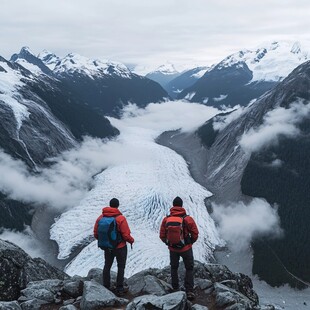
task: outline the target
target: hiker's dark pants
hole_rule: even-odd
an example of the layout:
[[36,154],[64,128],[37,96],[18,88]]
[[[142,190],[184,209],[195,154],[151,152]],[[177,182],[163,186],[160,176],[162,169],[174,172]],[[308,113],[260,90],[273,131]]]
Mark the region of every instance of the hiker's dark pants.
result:
[[104,252],[105,262],[103,272],[103,284],[106,288],[110,288],[110,271],[113,264],[114,259],[116,256],[117,265],[118,269],[117,274],[117,280],[116,285],[118,290],[119,289],[123,288],[124,276],[125,267],[126,263],[127,255],[127,245],[119,249],[105,250]]
[[178,289],[179,285],[178,270],[180,257],[182,257],[185,267],[186,271],[185,275],[184,284],[186,291],[193,291],[194,285],[194,277],[193,273],[194,265],[194,261],[192,248],[190,248],[190,249],[184,252],[174,252],[170,250],[170,258],[171,272],[172,286],[174,289]]

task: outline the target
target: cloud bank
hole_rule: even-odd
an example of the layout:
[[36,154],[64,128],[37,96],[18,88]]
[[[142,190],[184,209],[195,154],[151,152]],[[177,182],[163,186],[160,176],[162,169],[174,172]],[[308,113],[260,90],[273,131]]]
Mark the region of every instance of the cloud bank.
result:
[[280,219],[277,213],[277,208],[272,207],[266,200],[255,198],[247,205],[241,202],[231,204],[227,206],[221,205],[213,205],[213,217],[218,224],[220,233],[224,240],[226,240],[229,246],[236,251],[247,248],[253,240],[257,237],[268,235],[279,237],[282,232],[280,226]]
[[53,163],[50,167],[41,169],[38,173],[34,174],[30,172],[22,161],[14,159],[7,154],[0,150],[0,175],[6,176],[0,179],[0,191],[7,194],[10,198],[28,203],[33,203],[39,205],[46,205],[61,210],[71,207],[79,202],[86,194],[92,185],[93,176],[100,172],[105,168],[130,162],[142,162],[146,160],[150,161],[154,160],[153,156],[142,147],[133,146],[125,141],[132,138],[131,131],[135,132],[134,139],[136,139],[136,128],[146,128],[149,134],[141,136],[141,139],[153,140],[161,133],[166,130],[181,129],[185,131],[193,130],[215,115],[218,111],[217,109],[198,104],[177,101],[149,105],[144,109],[139,109],[134,105],[130,105],[124,109],[122,119],[109,118],[113,125],[120,129],[121,133],[119,137],[109,141],[87,137],[79,146],[63,153],[57,157],[50,159]]
[[33,235],[33,233],[30,228],[31,227],[26,227],[24,231],[22,232],[17,232],[6,229],[0,231],[0,238],[3,240],[9,241],[13,243],[21,248],[28,254],[33,258],[38,257],[44,258],[46,257],[45,253],[42,252],[41,248],[41,244],[37,241]]
[[294,103],[287,109],[279,107],[267,113],[264,118],[263,124],[257,128],[251,128],[248,132],[244,133],[239,142],[244,151],[249,152],[256,152],[260,150],[265,147],[278,144],[280,136],[285,136],[290,138],[294,138],[300,134],[300,129],[297,127],[299,123],[305,119],[305,118],[310,117],[310,103],[305,104],[301,101],[299,101]]

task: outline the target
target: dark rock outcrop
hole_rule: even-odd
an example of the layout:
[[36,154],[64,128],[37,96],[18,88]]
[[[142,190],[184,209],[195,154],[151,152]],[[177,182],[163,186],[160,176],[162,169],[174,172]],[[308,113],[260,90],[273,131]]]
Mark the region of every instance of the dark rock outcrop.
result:
[[[172,292],[170,284],[170,266],[160,269],[147,269],[136,274],[126,280],[130,290],[121,298],[117,297],[113,292],[107,289],[100,283],[102,278],[102,270],[97,268],[90,270],[87,277],[74,276],[70,277],[58,270],[50,266],[42,260],[33,260],[23,251],[11,243],[0,240],[0,272],[6,276],[1,283],[1,299],[6,302],[0,302],[0,309],[41,309],[53,309],[72,310],[76,309],[87,310],[108,308],[109,309],[124,308],[128,303],[127,310],[142,309],[173,309],[178,310],[189,309],[203,310],[210,309],[253,309],[257,310],[273,308],[260,307],[257,295],[253,289],[251,280],[245,275],[231,272],[226,266],[215,264],[205,264],[195,261],[195,286],[196,302],[194,306],[187,300],[185,291]],[[180,281],[183,282],[185,270],[182,263],[179,270]],[[18,302],[9,301],[18,298]]]
[[0,285],[0,300],[6,301],[15,300],[20,296],[20,291],[26,288],[28,282],[46,279],[64,279],[68,277],[65,273],[46,263],[43,259],[37,258],[33,259],[21,249],[15,245],[9,242],[0,239],[0,272],[1,276]]

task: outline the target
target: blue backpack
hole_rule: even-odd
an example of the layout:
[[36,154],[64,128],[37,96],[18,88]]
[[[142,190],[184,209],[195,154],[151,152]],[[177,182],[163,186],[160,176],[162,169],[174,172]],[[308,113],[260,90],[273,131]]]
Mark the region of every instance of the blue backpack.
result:
[[117,227],[116,217],[102,217],[98,224],[98,247],[104,250],[109,249],[115,249],[117,246],[122,240],[121,234],[118,232]]

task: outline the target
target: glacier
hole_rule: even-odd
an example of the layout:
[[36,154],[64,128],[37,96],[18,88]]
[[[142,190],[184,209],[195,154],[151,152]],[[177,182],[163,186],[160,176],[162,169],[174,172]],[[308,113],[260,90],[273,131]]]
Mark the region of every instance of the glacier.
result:
[[[200,233],[198,241],[193,247],[195,259],[205,262],[211,259],[215,246],[220,246],[224,244],[218,233],[213,220],[208,213],[203,200],[212,195],[209,191],[194,181],[191,176],[186,162],[182,157],[170,149],[160,145],[155,142],[156,137],[164,131],[181,128],[185,130],[193,130],[215,115],[218,111],[214,108],[183,102],[166,102],[161,104],[151,104],[144,110],[127,108],[127,114],[121,119],[110,118],[111,123],[120,130],[121,134],[112,142],[106,143],[120,143],[119,153],[114,154],[116,158],[120,158],[94,177],[94,185],[78,205],[65,212],[55,221],[50,230],[51,238],[57,242],[59,249],[58,259],[67,259],[76,248],[83,248],[75,258],[66,266],[65,271],[71,275],[77,274],[84,277],[91,268],[102,268],[104,261],[103,252],[97,246],[97,242],[92,238],[94,224],[103,207],[107,206],[110,199],[116,196],[120,201],[120,211],[126,216],[135,241],[133,249],[129,249],[126,270],[126,277],[146,268],[155,267],[163,267],[169,264],[169,251],[159,238],[159,227],[164,216],[168,214],[175,196],[180,196],[183,200],[186,211],[196,220]],[[190,110],[193,117],[188,117]]]

